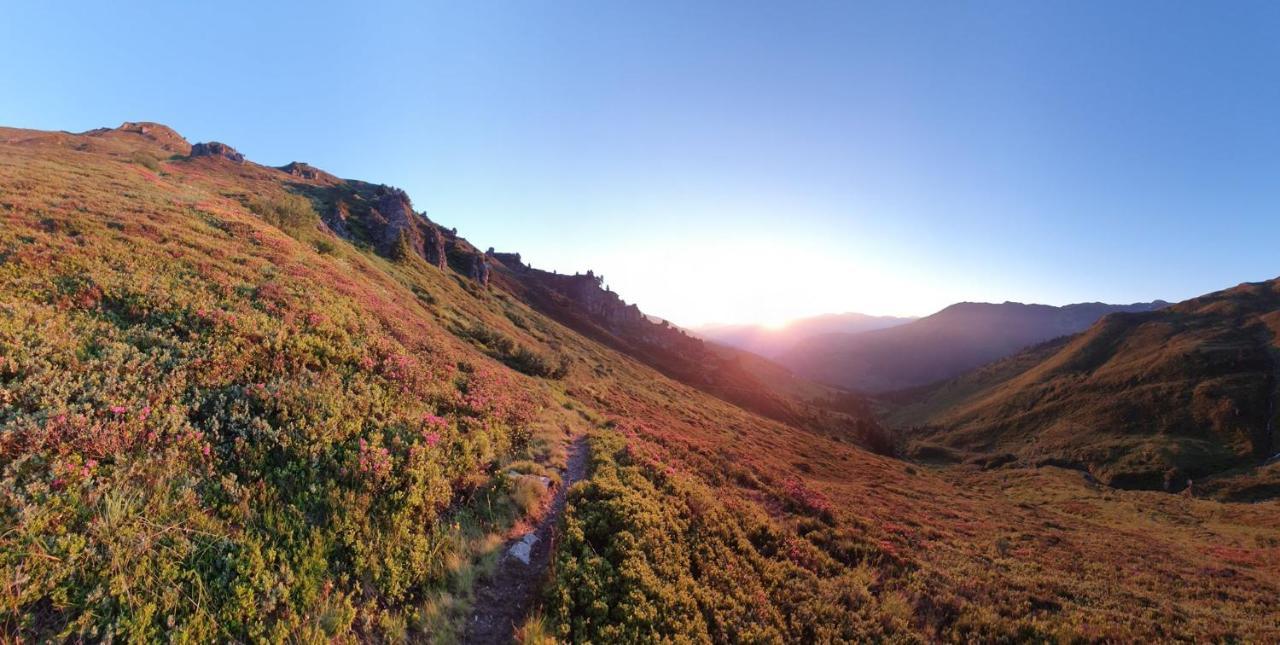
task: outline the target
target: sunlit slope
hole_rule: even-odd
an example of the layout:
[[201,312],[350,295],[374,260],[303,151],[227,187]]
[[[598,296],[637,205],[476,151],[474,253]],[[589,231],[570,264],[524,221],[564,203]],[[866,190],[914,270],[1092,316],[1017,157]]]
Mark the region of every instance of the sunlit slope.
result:
[[403,631],[448,631],[465,603],[471,557],[482,555],[520,513],[507,494],[514,482],[498,468],[523,458],[555,462],[556,438],[576,417],[556,404],[558,384],[509,369],[498,351],[449,330],[484,327],[542,353],[559,331],[550,322],[526,332],[508,321],[507,310],[538,316],[422,263],[393,263],[330,236],[286,188],[298,179],[273,169],[216,158],[169,158],[186,153],[137,132],[112,131],[88,136],[0,131],[0,488],[0,574],[9,581],[0,597],[0,629],[21,640],[50,638],[239,640],[390,636]]
[[1187,481],[1234,468],[1258,464],[1279,450],[1273,426],[1276,380],[1276,335],[1280,312],[1280,288],[1275,281],[1242,285],[1150,313],[1109,315],[1079,336],[1038,348],[922,392],[915,401],[890,415],[893,424],[921,427],[929,442],[965,451],[1008,452],[1028,461],[1053,460],[1090,469],[1101,479],[1117,486],[1182,489]]
[[[679,638],[725,641],[987,640],[1060,636],[1133,640],[1167,637],[1274,640],[1280,537],[1276,504],[1230,505],[1152,493],[1107,491],[1061,469],[980,473],[926,470],[766,418],[675,380],[536,311],[495,277],[487,288],[471,274],[474,247],[452,239],[442,266],[427,259],[432,222],[383,249],[375,216],[393,211],[398,193],[297,168],[284,171],[218,156],[187,157],[189,146],[170,130],[152,128],[81,135],[0,130],[0,578],[0,630],[16,639],[371,640],[451,640],[466,617],[470,586],[525,511],[513,496],[520,472],[554,473],[565,432],[592,432],[590,480],[571,491],[564,535],[541,613],[547,629],[567,639]],[[329,199],[343,202],[349,238],[334,234]]]

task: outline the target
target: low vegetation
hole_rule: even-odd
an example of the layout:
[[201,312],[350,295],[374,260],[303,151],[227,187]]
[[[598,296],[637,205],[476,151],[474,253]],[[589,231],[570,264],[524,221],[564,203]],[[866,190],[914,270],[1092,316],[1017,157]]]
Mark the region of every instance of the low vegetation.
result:
[[[501,534],[531,503],[515,482],[494,475],[505,461],[536,458],[546,393],[512,382],[520,376],[472,352],[431,326],[394,281],[340,280],[333,276],[371,271],[370,262],[322,255],[275,232],[272,226],[294,234],[318,222],[306,199],[264,188],[243,209],[236,200],[221,198],[195,173],[172,185],[84,162],[55,162],[6,148],[0,158],[0,193],[5,194],[0,231],[0,562],[0,631],[23,639],[240,641],[384,637],[448,628],[462,617],[474,565],[499,546]],[[73,179],[87,170],[96,181]]]
[[[530,308],[520,298],[421,262],[395,262],[329,233],[290,191],[308,180],[265,167],[217,158],[164,165],[160,174],[129,159],[140,148],[160,155],[147,139],[121,131],[76,135],[0,130],[0,580],[0,633],[13,641],[457,641],[471,613],[474,583],[490,572],[503,544],[547,506],[540,482],[566,465],[565,436],[591,429],[589,478],[568,491],[563,530],[542,605],[519,629],[526,642],[631,640],[793,642],[856,641],[1274,641],[1280,638],[1273,601],[1280,593],[1280,508],[1275,501],[1235,504],[1153,492],[1112,490],[1066,469],[911,464],[869,452],[839,433],[815,432],[764,417],[673,379]],[[852,416],[857,403],[828,400],[817,407]]]
[[300,195],[285,193],[268,196],[252,196],[248,202],[248,208],[265,221],[297,238],[306,232],[314,230],[320,223],[319,217],[308,199]]
[[568,373],[570,365],[569,357],[561,356],[557,359],[553,359],[532,350],[528,347],[493,329],[482,324],[473,324],[460,334],[477,343],[485,352],[509,366],[527,375],[555,379],[561,379]]
[[910,630],[906,615],[882,621],[884,606],[870,590],[882,572],[896,569],[893,555],[865,541],[863,532],[832,527],[829,501],[795,481],[784,488],[782,502],[798,514],[795,533],[784,530],[751,506],[723,504],[694,479],[636,457],[619,434],[599,433],[591,440],[591,478],[571,491],[548,607],[560,639],[576,642],[653,642],[667,640],[693,642],[826,642],[885,637]]

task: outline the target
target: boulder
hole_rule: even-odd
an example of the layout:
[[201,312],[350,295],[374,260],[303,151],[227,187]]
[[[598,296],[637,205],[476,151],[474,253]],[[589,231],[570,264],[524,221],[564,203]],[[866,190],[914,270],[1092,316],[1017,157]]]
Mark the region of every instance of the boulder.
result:
[[535,533],[531,532],[523,536],[521,540],[512,545],[508,550],[508,554],[524,564],[529,565],[533,546],[540,540]]
[[333,175],[304,162],[295,161],[279,168],[281,171],[300,178],[313,181],[321,181],[327,183],[335,183],[339,181],[337,177]]
[[205,157],[217,157],[224,158],[236,163],[243,163],[245,159],[243,155],[230,146],[219,142],[203,142],[193,145],[189,156],[192,158]]

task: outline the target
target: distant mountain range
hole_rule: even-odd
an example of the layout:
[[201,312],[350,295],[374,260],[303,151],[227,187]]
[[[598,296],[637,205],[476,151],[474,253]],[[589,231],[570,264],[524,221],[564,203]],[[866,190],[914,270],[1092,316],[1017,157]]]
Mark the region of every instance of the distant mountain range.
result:
[[[1086,469],[1103,482],[1118,487],[1179,490],[1203,477],[1269,461],[1280,449],[1274,425],[1278,368],[1276,339],[1280,329],[1280,280],[1242,285],[1153,311],[1107,315],[1082,334],[1050,342],[965,375],[906,396],[907,404],[888,415],[896,426],[916,429],[912,454],[923,459],[971,459],[972,453]],[[1237,473],[1213,484],[1226,497],[1250,498],[1280,493],[1280,470],[1273,466],[1262,473]],[[1089,304],[1089,316],[1099,308]]]
[[692,329],[693,333],[708,340],[751,352],[767,358],[777,358],[801,342],[813,337],[830,334],[853,334],[898,326],[917,319],[913,317],[875,316],[858,313],[850,313],[826,314],[794,321],[781,328],[772,328],[756,325],[709,325]]
[[883,392],[914,387],[948,379],[1036,344],[1058,337],[1080,332],[1109,313],[1151,311],[1167,306],[1168,302],[1158,301],[1121,305],[1090,303],[1055,306],[1009,302],[999,304],[966,302],[952,305],[932,315],[901,325],[858,333],[829,333],[808,336],[775,358],[801,376],[841,387],[866,392]]

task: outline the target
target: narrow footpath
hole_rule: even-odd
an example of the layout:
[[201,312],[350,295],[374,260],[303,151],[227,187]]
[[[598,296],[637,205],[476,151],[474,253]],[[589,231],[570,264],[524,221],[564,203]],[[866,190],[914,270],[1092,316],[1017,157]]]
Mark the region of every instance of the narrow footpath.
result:
[[490,575],[476,584],[472,618],[468,621],[464,642],[480,644],[504,644],[512,642],[514,631],[528,614],[543,583],[553,550],[556,534],[565,506],[567,488],[585,476],[587,459],[586,436],[580,436],[571,445],[566,469],[560,486],[556,489],[548,511],[533,531],[504,545],[499,561]]

